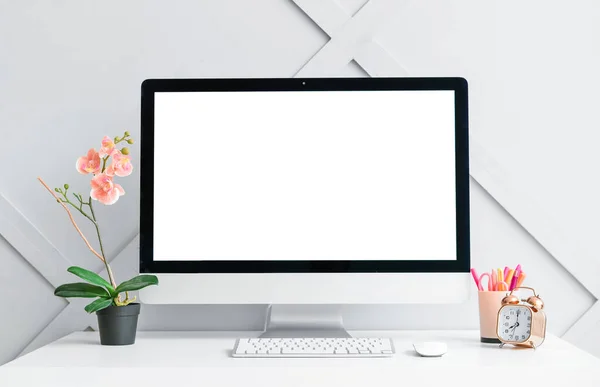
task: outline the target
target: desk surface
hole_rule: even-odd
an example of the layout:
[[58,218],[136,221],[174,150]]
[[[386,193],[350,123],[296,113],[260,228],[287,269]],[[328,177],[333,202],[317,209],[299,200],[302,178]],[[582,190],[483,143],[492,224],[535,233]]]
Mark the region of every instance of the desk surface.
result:
[[[397,381],[417,386],[459,380],[462,386],[505,386],[513,383],[522,387],[524,382],[576,383],[580,386],[600,386],[600,359],[593,356],[554,336],[550,336],[538,350],[506,348],[501,349],[496,345],[479,343],[478,331],[389,331],[385,332],[351,332],[355,337],[368,336],[392,337],[397,353],[393,358],[349,359],[284,359],[248,359],[232,358],[230,354],[236,337],[256,336],[258,332],[139,332],[136,345],[124,347],[100,346],[97,332],[77,332],[22,357],[0,368],[0,382],[11,381],[5,385],[29,385],[41,381],[50,386],[80,385],[83,379],[86,386],[107,385],[107,378],[113,378],[120,385],[130,382],[140,385],[167,385],[280,386],[360,385],[377,383],[386,384]],[[448,345],[448,353],[440,358],[422,358],[413,353],[412,342],[428,340],[445,341]]]

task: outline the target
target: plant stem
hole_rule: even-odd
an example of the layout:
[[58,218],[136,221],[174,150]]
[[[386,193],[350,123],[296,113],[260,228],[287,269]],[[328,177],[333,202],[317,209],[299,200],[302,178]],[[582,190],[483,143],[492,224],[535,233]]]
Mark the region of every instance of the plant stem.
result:
[[78,207],[72,202],[64,195],[62,196],[65,196],[65,200],[62,201],[70,205],[78,211],[84,216],[88,219],[93,223],[96,223],[95,220],[96,219],[92,219],[85,211],[84,212],[81,206],[79,207]]
[[101,260],[105,263],[105,258],[93,249],[93,248],[77,225],[69,209],[64,203],[50,188],[39,176],[38,179],[40,182],[50,193],[56,200],[65,210],[68,214],[70,220],[78,233],[83,240],[90,251]]
[[92,220],[96,230],[100,248],[104,261],[105,266],[111,285],[116,289],[117,287],[112,270],[106,258],[101,237],[101,235],[98,224],[96,220],[95,214],[93,209],[92,200],[91,196],[88,201],[88,205],[90,208],[93,220]]
[[107,156],[103,158],[103,163],[101,171],[102,174],[105,171],[106,167],[106,163],[109,157],[110,156]]
[[65,198],[65,202],[69,204],[78,211],[84,216],[92,222],[96,230],[97,234],[102,257],[103,257],[103,262],[105,266],[109,280],[112,286],[116,289],[117,285],[111,268],[106,258],[106,255],[104,251],[99,226],[96,219],[92,204],[91,196],[86,204],[90,207],[92,218],[82,209],[83,202],[80,198],[80,206],[78,207],[68,199],[68,198],[64,193],[63,195]]

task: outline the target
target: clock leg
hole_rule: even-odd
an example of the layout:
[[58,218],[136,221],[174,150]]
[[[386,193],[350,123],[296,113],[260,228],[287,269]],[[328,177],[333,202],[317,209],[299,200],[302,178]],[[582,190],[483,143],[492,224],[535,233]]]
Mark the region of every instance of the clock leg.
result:
[[533,349],[536,350],[536,346],[534,342],[532,341],[530,341],[530,344]]
[[501,343],[499,346],[499,348],[503,348],[505,344],[506,343]]

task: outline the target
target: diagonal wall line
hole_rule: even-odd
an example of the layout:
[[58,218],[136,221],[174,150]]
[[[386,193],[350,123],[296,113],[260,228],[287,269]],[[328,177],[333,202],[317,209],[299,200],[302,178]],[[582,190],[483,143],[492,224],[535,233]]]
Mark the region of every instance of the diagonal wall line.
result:
[[352,16],[348,15],[339,2],[326,0],[325,1],[303,0],[292,0],[305,14],[309,16],[314,23],[324,31],[327,35],[332,36],[335,32],[339,30],[350,20]]
[[372,40],[358,47],[354,57],[355,61],[372,77],[404,77],[409,76],[408,71],[395,60],[388,51],[383,48],[376,40]]
[[[484,189],[512,216],[516,219],[531,236],[535,239],[570,273],[597,299],[600,298],[600,283],[597,279],[600,274],[600,265],[589,252],[582,251],[574,241],[569,238],[549,212],[539,207],[535,201],[525,192],[518,189],[518,184],[514,183],[504,171],[497,161],[471,135],[470,142],[471,174]],[[580,265],[580,261],[585,261],[586,265]]]
[[0,212],[3,216],[3,220],[0,224],[0,233],[21,255],[45,279],[55,288],[61,284],[69,281],[69,275],[64,269],[71,266],[71,262],[64,257],[40,232],[21,212],[0,193]]
[[600,302],[597,302],[568,329],[562,337],[566,340],[572,343],[583,343],[590,338],[590,336],[597,333],[600,320]]
[[71,301],[59,314],[27,344],[19,356],[22,356],[38,348],[48,344],[65,336],[76,331],[83,331],[93,323],[92,319],[96,317],[88,314],[83,309],[85,305],[92,301],[87,299],[77,299]]
[[[383,0],[370,0],[351,18],[336,1],[324,1],[316,2],[309,0],[294,0],[295,4],[315,22],[331,39],[296,73],[295,77],[321,76],[334,75],[353,59],[371,76],[403,75],[407,74],[373,38],[374,30],[385,21],[388,15],[393,14],[395,9],[403,5],[405,1]],[[371,61],[371,57],[379,57],[388,59]],[[396,63],[396,65],[390,67],[390,63]]]

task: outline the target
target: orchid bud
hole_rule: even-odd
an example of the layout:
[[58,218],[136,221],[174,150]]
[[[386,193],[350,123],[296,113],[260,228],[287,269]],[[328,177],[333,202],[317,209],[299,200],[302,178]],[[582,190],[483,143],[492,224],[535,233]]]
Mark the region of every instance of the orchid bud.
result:
[[60,188],[55,188],[54,191],[56,192],[60,192],[59,189]]
[[129,136],[131,134],[127,131],[125,131],[124,134],[125,137]]
[[125,147],[121,149],[121,153],[124,155],[129,155],[129,149],[126,147]]
[[69,188],[69,185],[68,184],[64,184],[65,191],[66,190],[70,189]]
[[129,144],[134,144],[134,140],[132,139],[128,139],[127,142]]

